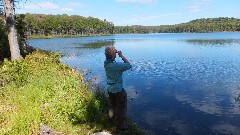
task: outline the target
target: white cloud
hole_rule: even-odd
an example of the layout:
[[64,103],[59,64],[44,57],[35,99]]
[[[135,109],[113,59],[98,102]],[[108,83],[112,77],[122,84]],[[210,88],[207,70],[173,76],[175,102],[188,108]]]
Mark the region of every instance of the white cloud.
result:
[[[112,21],[115,22],[116,22],[127,25],[135,25],[142,24],[144,22],[145,24],[143,25],[149,25],[149,26],[153,24],[150,24],[152,22],[157,22],[161,23],[160,22],[164,17],[173,16],[178,16],[181,14],[179,13],[170,13],[168,14],[152,15],[151,16],[137,15],[130,16],[123,18],[124,17],[118,18],[116,18]],[[147,24],[145,23],[149,23],[149,24]]]
[[197,110],[210,114],[223,114],[223,109],[218,106],[214,101],[197,101],[193,99],[193,98],[186,95],[184,95],[176,94],[175,97],[178,101],[183,102],[185,102],[189,104],[194,108]]
[[142,19],[149,20],[159,19],[159,18],[171,16],[177,16],[181,14],[179,13],[170,13],[168,14],[164,14],[152,16],[146,16],[142,17]]
[[206,7],[213,1],[211,0],[194,0],[196,1],[191,1],[190,4],[191,5],[186,8],[191,12],[199,12],[203,11],[207,9]]
[[40,3],[31,3],[24,6],[22,8],[26,9],[35,10],[56,10],[60,9],[60,7],[50,2],[44,2]]
[[114,0],[117,2],[126,2],[139,3],[151,3],[155,1],[156,0]]
[[20,5],[20,7],[21,11],[25,11],[38,10],[43,10],[58,12],[58,11],[65,12],[70,12],[74,11],[74,9],[66,7],[61,7],[57,5],[50,2],[44,2],[36,3],[32,2],[32,3]]
[[213,0],[201,0],[199,1],[206,2],[211,2]]
[[67,4],[69,6],[67,7],[72,7],[81,8],[87,6],[85,4],[81,3],[73,2],[71,2]]
[[194,5],[196,6],[190,6],[187,8],[191,11],[189,12],[198,12],[202,10],[200,6]]
[[71,8],[61,8],[61,11],[66,12],[70,12],[75,11]]
[[233,124],[227,123],[225,122],[227,121],[223,121],[222,123],[214,125],[212,128],[215,132],[216,131],[221,134],[235,134],[235,135],[239,134],[240,128],[236,126],[231,125]]
[[133,86],[128,86],[127,88],[128,98],[131,99],[136,99],[140,96],[137,94],[137,89]]

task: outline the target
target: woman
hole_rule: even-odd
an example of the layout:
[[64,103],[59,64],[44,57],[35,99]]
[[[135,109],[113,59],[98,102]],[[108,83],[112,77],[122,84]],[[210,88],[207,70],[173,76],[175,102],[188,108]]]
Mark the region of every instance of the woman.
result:
[[[123,56],[121,51],[117,51],[113,46],[107,46],[105,49],[105,53],[106,59],[104,63],[104,66],[107,78],[107,84],[106,88],[108,92],[109,98],[109,105],[108,116],[111,123],[116,122],[116,125],[117,129],[121,130],[125,130],[126,129],[125,122],[125,116],[127,108],[127,95],[125,89],[126,89],[123,78],[123,72],[130,69],[132,67],[129,61]],[[116,54],[117,53],[119,57],[124,61],[122,62],[115,62]]]

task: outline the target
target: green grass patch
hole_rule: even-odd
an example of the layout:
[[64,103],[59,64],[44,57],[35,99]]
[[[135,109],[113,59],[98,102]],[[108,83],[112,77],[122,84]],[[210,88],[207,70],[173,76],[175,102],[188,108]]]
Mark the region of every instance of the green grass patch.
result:
[[107,130],[114,133],[123,134],[143,134],[143,132],[128,120],[129,130],[124,132],[119,132],[111,125],[107,124],[107,111],[108,101],[104,93],[99,91],[93,92],[89,92],[87,83],[85,83],[82,75],[73,70],[69,67],[59,62],[59,54],[45,54],[37,51],[18,61],[13,61],[13,62],[6,60],[0,65],[0,134],[14,135],[17,134],[39,134],[40,130],[40,124],[44,124],[53,130],[65,134],[86,134],[98,131]]

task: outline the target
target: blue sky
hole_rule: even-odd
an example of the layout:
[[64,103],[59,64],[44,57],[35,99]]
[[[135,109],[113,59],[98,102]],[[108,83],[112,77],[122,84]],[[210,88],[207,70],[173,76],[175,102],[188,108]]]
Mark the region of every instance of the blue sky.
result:
[[87,17],[90,16],[105,20],[112,22],[117,26],[136,25],[155,26],[160,25],[164,25],[177,24],[187,22],[196,19],[204,18],[223,17],[231,17],[240,18],[240,0],[27,0],[27,2],[20,1],[17,5],[18,9],[16,9],[16,13],[32,13],[55,14],[59,14],[78,15]]

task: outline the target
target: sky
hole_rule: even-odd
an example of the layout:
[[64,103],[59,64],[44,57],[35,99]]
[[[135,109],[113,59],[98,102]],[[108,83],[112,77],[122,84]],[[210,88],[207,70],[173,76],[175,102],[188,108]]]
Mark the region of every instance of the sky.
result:
[[91,16],[103,20],[105,19],[110,22],[113,22],[115,26],[140,25],[149,26],[170,25],[188,22],[195,19],[207,18],[224,17],[231,17],[240,18],[240,0],[27,0],[16,3],[17,8],[16,11],[17,14],[24,13],[52,14],[59,14],[78,15],[82,16],[87,17]]

